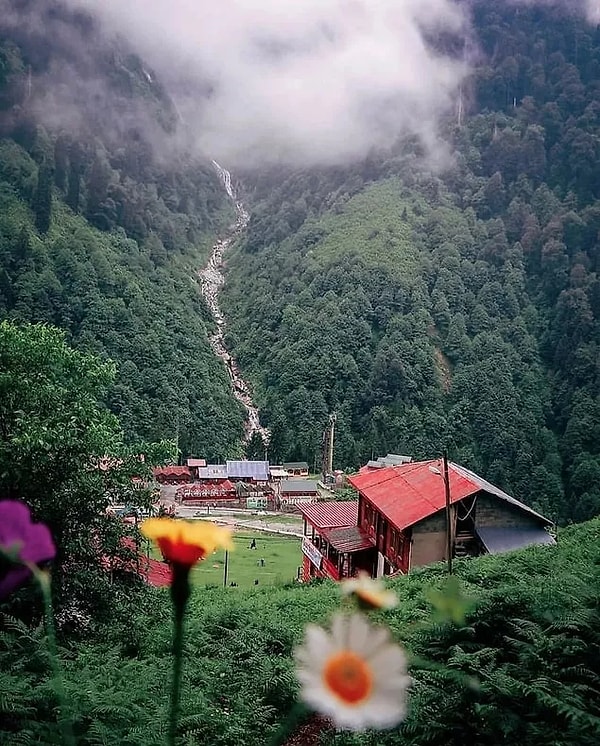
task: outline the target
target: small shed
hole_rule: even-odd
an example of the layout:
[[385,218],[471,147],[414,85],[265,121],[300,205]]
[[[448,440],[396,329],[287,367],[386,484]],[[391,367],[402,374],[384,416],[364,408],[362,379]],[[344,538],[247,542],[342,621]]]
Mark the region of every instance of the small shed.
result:
[[309,473],[309,468],[307,462],[288,462],[283,464],[283,467],[286,471],[289,476],[298,477],[308,477]]
[[191,472],[194,477],[198,477],[198,469],[206,466],[206,459],[196,458],[191,457],[187,459],[187,465]]

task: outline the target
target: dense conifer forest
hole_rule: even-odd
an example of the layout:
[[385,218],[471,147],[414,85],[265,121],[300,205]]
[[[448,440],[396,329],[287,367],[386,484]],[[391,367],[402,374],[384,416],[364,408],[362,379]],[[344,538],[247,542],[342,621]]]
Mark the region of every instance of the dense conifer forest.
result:
[[266,423],[272,430],[272,458],[318,460],[323,428],[330,412],[337,412],[335,466],[355,468],[372,456],[391,451],[424,458],[448,445],[453,457],[557,520],[583,520],[600,510],[600,345],[599,212],[598,201],[600,35],[597,28],[562,8],[473,2],[479,49],[473,51],[474,71],[463,99],[467,114],[446,122],[444,136],[449,147],[443,164],[426,162],[416,143],[401,142],[392,153],[375,154],[353,167],[269,172],[244,176],[254,211],[246,240],[230,263],[224,306],[232,320],[229,339],[242,367],[251,372]]
[[[213,322],[200,297],[194,273],[205,258],[216,232],[232,218],[231,208],[210,164],[170,150],[169,137],[177,119],[166,93],[136,57],[113,42],[106,41],[87,17],[48,2],[43,33],[32,20],[36,3],[20,3],[21,23],[13,25],[6,2],[0,21],[0,314],[16,322],[44,322],[66,330],[68,339],[80,349],[116,361],[119,373],[107,395],[107,402],[120,421],[129,440],[177,439],[182,451],[221,460],[235,453],[241,433],[243,415],[231,396],[226,372],[210,351],[206,336]],[[77,129],[57,110],[61,100],[51,92],[62,85],[79,86],[81,99]],[[79,31],[79,46],[74,43],[73,27]]]

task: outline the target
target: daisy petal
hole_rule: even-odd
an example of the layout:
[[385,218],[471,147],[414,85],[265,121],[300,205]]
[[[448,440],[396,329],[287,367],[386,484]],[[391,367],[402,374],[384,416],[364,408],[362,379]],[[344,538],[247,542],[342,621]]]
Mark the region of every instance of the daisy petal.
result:
[[412,681],[406,672],[406,657],[403,651],[391,641],[388,629],[371,625],[365,617],[359,614],[344,616],[339,614],[333,617],[330,633],[314,625],[307,626],[305,643],[295,651],[297,666],[297,677],[301,684],[301,698],[313,709],[333,719],[337,727],[355,730],[370,728],[387,728],[400,722],[405,717],[407,690]]

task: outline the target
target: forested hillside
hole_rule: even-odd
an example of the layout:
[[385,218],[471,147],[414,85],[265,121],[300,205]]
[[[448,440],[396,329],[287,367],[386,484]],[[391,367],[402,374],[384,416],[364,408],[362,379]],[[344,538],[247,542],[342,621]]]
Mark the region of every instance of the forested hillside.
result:
[[466,115],[445,125],[452,158],[431,168],[416,144],[403,142],[385,156],[374,154],[359,166],[244,175],[255,208],[246,240],[230,263],[225,308],[231,316],[230,340],[241,364],[253,376],[273,439],[271,451],[273,459],[315,459],[328,412],[337,411],[336,467],[357,466],[370,456],[392,451],[428,458],[447,444],[454,459],[477,470],[519,498],[559,520],[581,520],[600,511],[600,282],[598,275],[600,116],[600,32],[581,18],[556,8],[497,5],[481,0],[472,4],[478,50],[472,49],[475,68],[465,98]]
[[75,347],[116,360],[119,374],[107,401],[131,439],[178,438],[182,451],[222,459],[232,454],[241,435],[243,414],[232,398],[225,369],[215,359],[207,343],[207,328],[213,323],[200,297],[194,274],[204,258],[216,231],[230,220],[232,213],[212,167],[169,145],[178,121],[172,103],[152,72],[120,42],[108,41],[88,16],[65,10],[60,4],[0,1],[0,316],[16,321],[41,321],[62,327]]

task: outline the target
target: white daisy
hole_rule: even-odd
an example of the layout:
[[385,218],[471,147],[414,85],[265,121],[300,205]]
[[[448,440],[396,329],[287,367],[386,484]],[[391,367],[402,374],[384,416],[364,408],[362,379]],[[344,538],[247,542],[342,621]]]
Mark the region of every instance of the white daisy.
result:
[[339,614],[332,619],[331,633],[316,625],[307,625],[304,644],[295,650],[297,676],[302,686],[301,699],[315,710],[331,718],[338,728],[353,730],[392,727],[404,719],[406,712],[407,689],[412,681],[407,674],[406,658],[402,649],[392,642],[388,628],[372,626],[362,614],[347,616]]
[[360,606],[367,609],[387,609],[395,607],[398,601],[397,596],[393,591],[385,589],[381,581],[372,579],[366,572],[360,571],[357,577],[344,580],[341,584],[343,593],[347,595],[351,595],[355,596]]

